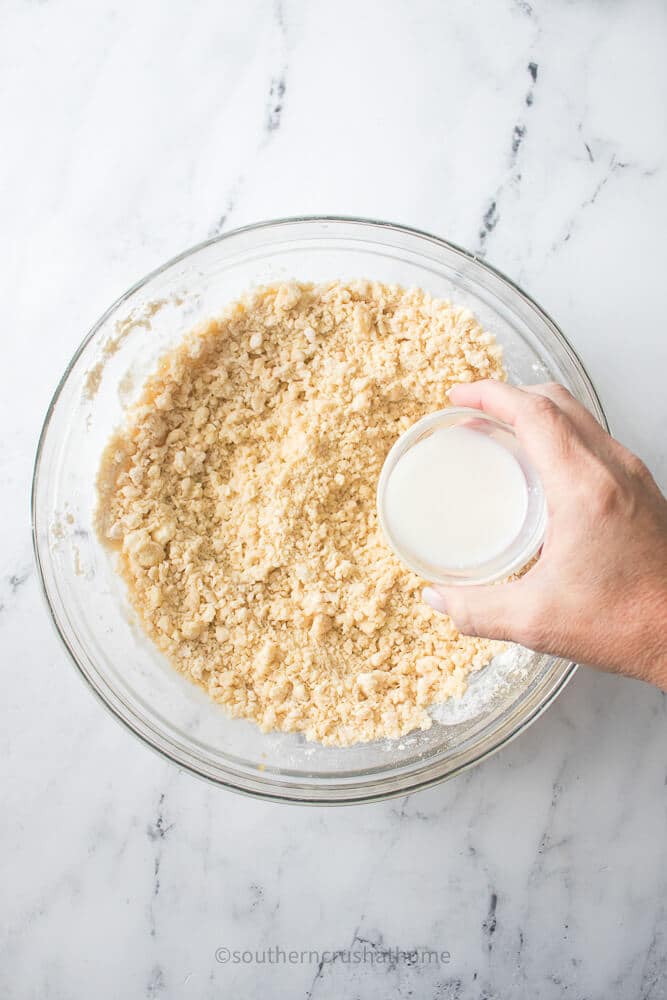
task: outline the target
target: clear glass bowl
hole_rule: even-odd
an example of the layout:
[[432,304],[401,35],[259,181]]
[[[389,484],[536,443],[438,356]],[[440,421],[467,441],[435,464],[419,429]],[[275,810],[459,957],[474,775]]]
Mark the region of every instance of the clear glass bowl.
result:
[[107,310],[82,343],[63,376],[47,413],[36,457],[32,499],[33,538],[39,573],[55,626],[80,672],[110,711],[147,744],[190,772],[226,787],[265,798],[306,803],[352,803],[403,794],[451,776],[481,761],[525,729],[551,703],[575,669],[575,665],[549,656],[526,654],[521,670],[493,664],[476,675],[449,722],[395,741],[384,741],[342,749],[322,747],[294,734],[262,734],[251,722],[232,720],[200,690],[180,676],[142,633],[107,551],[99,544],[94,529],[95,483],[101,451],[161,355],[176,345],[191,327],[219,313],[224,304],[251,286],[292,278],[314,281],[363,277],[416,286],[469,307],[502,345],[511,382],[561,381],[606,425],[597,396],[577,356],[551,319],[508,279],[460,249],[437,238],[400,226],[358,219],[304,218],[265,223],[240,229],[189,250],[143,279]]
[[[430,582],[442,584],[481,585],[504,579],[521,569],[535,556],[543,542],[546,525],[546,504],[539,476],[521,447],[512,428],[506,424],[480,411],[464,407],[452,407],[429,414],[408,428],[397,440],[387,455],[380,474],[377,490],[377,506],[379,522],[386,540],[395,553],[407,566]],[[486,435],[512,454],[523,471],[527,493],[526,511],[520,530],[503,550],[482,562],[468,567],[447,566],[430,562],[423,562],[406,548],[391,527],[386,511],[387,489],[392,472],[402,457],[416,445],[435,431],[454,427],[465,427]]]

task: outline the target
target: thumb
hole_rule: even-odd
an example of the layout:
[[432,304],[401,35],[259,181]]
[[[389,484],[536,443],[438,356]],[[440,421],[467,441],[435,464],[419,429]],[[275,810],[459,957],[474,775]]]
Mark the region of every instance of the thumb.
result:
[[424,601],[437,611],[449,615],[457,629],[464,634],[486,638],[519,641],[522,619],[521,611],[524,604],[525,588],[520,580],[511,583],[482,586],[462,586],[452,587],[436,586],[423,588],[422,596]]

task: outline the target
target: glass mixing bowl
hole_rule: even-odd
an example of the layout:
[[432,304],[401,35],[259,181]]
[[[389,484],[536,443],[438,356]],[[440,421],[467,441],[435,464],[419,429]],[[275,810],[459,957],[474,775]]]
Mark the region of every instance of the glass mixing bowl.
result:
[[365,278],[416,286],[469,307],[503,346],[509,380],[518,384],[553,380],[561,382],[607,426],[600,403],[579,359],[551,319],[508,279],[462,250],[436,237],[400,226],[358,219],[303,217],[249,226],[199,245],[167,263],[134,286],[104,313],[85,339],[61,379],[47,413],[38,448],[33,481],[32,518],[35,553],[44,592],[58,633],[83,677],[111,712],[142,740],[186,770],[228,788],[270,799],[306,803],[348,803],[373,800],[422,788],[473,766],[515,737],[545,710],[575,671],[576,665],[553,657],[529,653],[509,658],[503,655],[472,678],[468,692],[457,706],[444,705],[431,729],[404,737],[341,749],[321,747],[296,734],[262,734],[253,723],[228,718],[223,709],[175,671],[142,632],[108,553],[99,543],[94,529],[95,483],[101,452],[162,353],[174,347],[193,326],[219,313],[227,302],[252,286],[294,278],[306,281]]

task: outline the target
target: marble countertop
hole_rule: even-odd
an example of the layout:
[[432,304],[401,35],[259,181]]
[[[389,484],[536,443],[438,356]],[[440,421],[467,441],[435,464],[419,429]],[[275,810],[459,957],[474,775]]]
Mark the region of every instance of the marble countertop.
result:
[[[0,164],[2,297],[0,595],[3,887],[0,992],[10,998],[223,997],[395,997],[656,1000],[667,995],[667,697],[644,685],[582,670],[546,716],[493,759],[454,781],[401,800],[340,810],[281,806],[245,799],[199,782],[145,749],[108,716],[80,681],[55,637],[40,595],[31,553],[27,497],[36,440],[52,390],[77,344],[104,308],[131,283],[170,256],[215,233],[264,218],[306,213],[357,214],[423,227],[478,252],[525,287],[560,323],[590,371],[615,433],[647,461],[665,489],[667,482],[663,244],[667,199],[664,46],[667,10],[661,0],[442,2],[435,0],[307,0],[171,3],[6,1],[0,38]],[[260,953],[237,960],[223,949]],[[435,950],[438,961],[405,952]],[[338,948],[361,954],[329,960]]]

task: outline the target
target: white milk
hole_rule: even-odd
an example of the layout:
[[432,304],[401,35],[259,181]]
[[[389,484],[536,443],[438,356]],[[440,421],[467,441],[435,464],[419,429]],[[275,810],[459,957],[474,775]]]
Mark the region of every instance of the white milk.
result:
[[384,511],[388,529],[401,550],[416,561],[445,569],[462,570],[480,565],[500,554],[517,537],[526,517],[528,498],[527,484],[521,466],[511,453],[484,433],[464,427],[439,428],[416,444],[399,459],[387,482],[384,501]]

